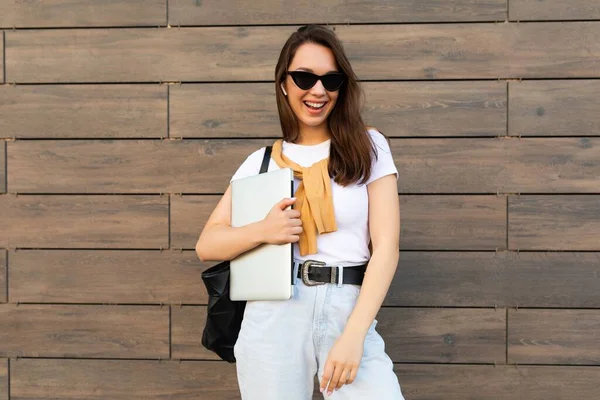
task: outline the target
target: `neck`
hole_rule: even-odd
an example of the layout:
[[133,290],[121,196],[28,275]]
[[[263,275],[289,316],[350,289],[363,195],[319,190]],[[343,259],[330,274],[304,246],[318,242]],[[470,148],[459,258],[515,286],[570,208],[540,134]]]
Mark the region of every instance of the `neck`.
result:
[[331,135],[326,125],[322,126],[311,127],[313,126],[306,126],[300,127],[299,137],[296,143],[302,145],[315,145],[323,142],[330,139]]

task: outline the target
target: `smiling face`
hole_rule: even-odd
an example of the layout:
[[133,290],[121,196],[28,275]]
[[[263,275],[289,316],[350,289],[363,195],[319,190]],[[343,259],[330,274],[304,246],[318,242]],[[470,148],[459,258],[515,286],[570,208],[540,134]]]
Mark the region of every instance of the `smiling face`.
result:
[[[291,76],[287,75],[282,84],[282,89],[287,95],[287,100],[297,118],[300,126],[300,131],[304,131],[307,127],[312,129],[316,128],[327,127],[327,119],[334,107],[338,98],[339,90],[330,92],[325,89],[321,81],[317,81],[313,87],[307,90],[300,89],[294,82]],[[322,75],[332,72],[337,72],[338,68],[332,51],[328,48],[321,45],[309,42],[302,45],[298,48],[287,70],[292,71],[298,70],[311,72],[317,75]]]

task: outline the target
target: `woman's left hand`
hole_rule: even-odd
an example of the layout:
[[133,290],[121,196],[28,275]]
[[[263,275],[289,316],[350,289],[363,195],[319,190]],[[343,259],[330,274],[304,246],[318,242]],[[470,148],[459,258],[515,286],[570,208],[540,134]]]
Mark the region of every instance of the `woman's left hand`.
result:
[[341,388],[345,384],[350,384],[354,381],[363,355],[364,341],[365,337],[359,334],[344,332],[336,341],[330,350],[327,360],[325,364],[323,376],[320,385],[321,392],[328,391],[328,395],[332,394],[334,390]]

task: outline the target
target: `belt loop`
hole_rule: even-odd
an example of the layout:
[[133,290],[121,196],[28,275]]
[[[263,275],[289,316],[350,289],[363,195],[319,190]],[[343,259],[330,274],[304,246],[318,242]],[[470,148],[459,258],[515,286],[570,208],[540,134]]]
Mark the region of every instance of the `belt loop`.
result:
[[337,287],[342,287],[343,283],[343,279],[344,273],[343,269],[344,267],[340,265],[341,266],[337,266],[338,270],[337,281]]
[[293,275],[292,273],[293,281],[293,285],[296,285],[298,281],[298,271],[301,264],[301,263],[295,260],[293,262]]

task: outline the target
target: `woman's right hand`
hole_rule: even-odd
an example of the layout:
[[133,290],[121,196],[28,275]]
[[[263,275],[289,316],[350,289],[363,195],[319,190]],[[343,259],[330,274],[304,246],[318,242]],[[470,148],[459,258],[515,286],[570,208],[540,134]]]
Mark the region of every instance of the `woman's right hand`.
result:
[[274,205],[267,215],[262,221],[262,225],[264,230],[265,242],[271,244],[282,244],[299,242],[299,235],[302,231],[302,223],[300,219],[300,211],[294,209],[284,210],[289,206],[295,203],[296,198],[285,198]]

